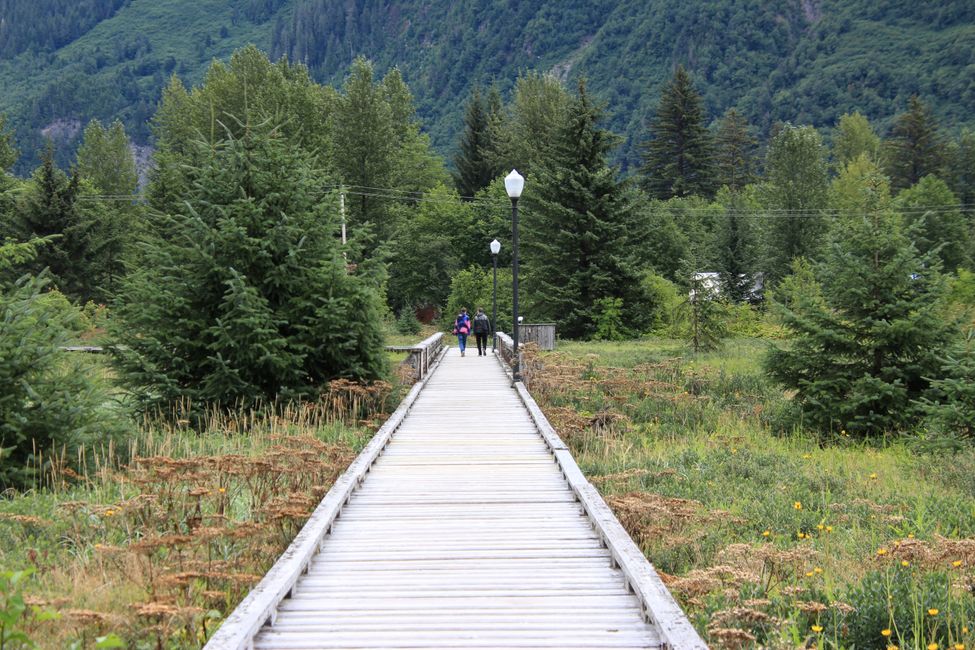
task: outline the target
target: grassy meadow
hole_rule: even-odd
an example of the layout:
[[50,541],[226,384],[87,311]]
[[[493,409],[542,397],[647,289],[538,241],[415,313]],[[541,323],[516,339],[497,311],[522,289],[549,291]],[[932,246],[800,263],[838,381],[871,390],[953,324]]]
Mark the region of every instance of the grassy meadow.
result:
[[552,353],[530,353],[526,371],[531,391],[571,449],[584,472],[597,485],[635,540],[645,551],[705,639],[715,648],[972,648],[975,634],[975,450],[951,455],[928,455],[915,440],[889,439],[866,445],[842,434],[824,441],[792,424],[787,396],[766,381],[760,366],[768,341],[741,338],[728,341],[720,352],[693,355],[681,341],[655,340],[621,343],[565,343]]

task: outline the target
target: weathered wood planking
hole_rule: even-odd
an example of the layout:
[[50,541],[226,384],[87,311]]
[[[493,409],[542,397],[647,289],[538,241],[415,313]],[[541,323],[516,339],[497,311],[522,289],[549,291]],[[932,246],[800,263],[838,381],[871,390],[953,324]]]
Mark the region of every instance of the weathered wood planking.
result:
[[495,357],[461,356],[452,349],[422,386],[415,387],[407,412],[387,430],[377,452],[354,462],[358,478],[335,488],[323,500],[339,504],[327,514],[329,534],[316,543],[320,551],[300,561],[299,576],[286,588],[265,588],[278,599],[272,612],[264,603],[237,608],[207,648],[705,648],[671,598],[657,593],[660,581],[629,539],[598,496],[520,384],[513,389]]

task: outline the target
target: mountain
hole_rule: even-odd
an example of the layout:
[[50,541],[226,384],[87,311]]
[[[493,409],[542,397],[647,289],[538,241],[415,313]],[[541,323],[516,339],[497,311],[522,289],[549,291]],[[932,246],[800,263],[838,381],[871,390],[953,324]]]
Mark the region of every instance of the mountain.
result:
[[234,49],[251,42],[272,54],[304,62],[321,82],[340,84],[353,57],[362,54],[375,61],[379,73],[398,65],[413,92],[420,117],[438,149],[449,155],[461,126],[464,100],[475,83],[509,89],[520,70],[548,70],[567,81],[585,75],[590,91],[606,105],[610,126],[624,137],[618,160],[630,167],[639,159],[639,145],[663,84],[679,62],[691,71],[712,119],[735,106],[765,134],[777,120],[831,127],[842,113],[859,109],[883,131],[913,93],[923,96],[949,131],[975,125],[975,4],[969,0],[916,1],[904,0],[607,0],[399,0],[0,0],[0,109],[15,127],[23,155],[17,171],[29,171],[46,136],[61,141],[61,161],[67,161],[87,120],[122,118],[138,143],[152,143],[148,123],[167,77],[175,73],[189,83],[199,82],[212,58],[226,59]]

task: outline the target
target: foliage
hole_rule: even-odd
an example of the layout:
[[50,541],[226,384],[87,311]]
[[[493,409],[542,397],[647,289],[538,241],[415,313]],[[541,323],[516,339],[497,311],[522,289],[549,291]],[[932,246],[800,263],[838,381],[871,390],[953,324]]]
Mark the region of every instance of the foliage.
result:
[[315,396],[326,381],[340,377],[368,380],[380,377],[385,369],[380,322],[379,280],[365,264],[349,274],[340,250],[334,213],[327,212],[320,198],[322,175],[311,167],[310,155],[291,146],[272,124],[249,125],[241,139],[230,138],[213,146],[199,142],[199,166],[183,165],[178,169],[189,192],[181,209],[158,217],[161,234],[144,247],[145,263],[124,281],[114,332],[121,345],[114,350],[117,368],[135,390],[140,406],[164,409],[181,400],[222,407],[279,403]]
[[683,302],[686,323],[688,328],[687,337],[695,353],[719,349],[723,340],[727,335],[727,310],[720,294],[720,285],[701,270],[698,262],[694,258],[683,261],[681,269],[682,286],[687,292]]
[[[918,454],[907,442],[889,441],[883,445],[860,444],[844,436],[827,446],[801,429],[779,437],[770,425],[788,405],[787,397],[763,376],[760,365],[767,341],[750,339],[729,340],[721,351],[686,357],[680,340],[648,339],[628,342],[562,342],[559,351],[526,358],[525,365],[535,369],[530,390],[590,480],[598,488],[628,532],[663,575],[670,590],[708,644],[715,649],[758,647],[884,648],[971,645],[975,635],[971,627],[975,599],[967,588],[974,574],[971,473],[975,465],[975,450],[969,447],[946,459]],[[891,628],[891,640],[880,633]]]
[[[631,290],[636,286],[637,273],[629,263],[628,254],[636,246],[638,233],[634,232],[633,197],[616,178],[616,170],[609,166],[606,156],[616,139],[599,126],[600,110],[592,103],[582,81],[570,108],[568,121],[558,132],[549,157],[536,168],[526,194],[523,227],[525,313],[531,313],[534,321],[554,321],[566,338],[589,338],[596,332],[591,307],[601,298],[621,298],[626,308],[637,309]],[[635,313],[626,313],[625,321],[641,316]]]
[[931,397],[922,401],[926,418],[925,423],[928,429],[938,436],[963,440],[969,443],[975,442],[975,330],[969,330],[965,342],[953,345],[939,361],[939,371],[936,378],[931,381]]
[[776,281],[785,275],[793,259],[797,257],[815,258],[821,245],[821,240],[826,228],[820,213],[827,201],[828,181],[825,150],[819,133],[811,127],[785,124],[773,138],[768,149],[766,159],[766,181],[762,186],[762,202],[771,211],[774,218],[769,235],[769,247],[766,271],[771,280]]
[[6,116],[0,112],[0,174],[4,173],[13,166],[19,156],[19,153],[14,143],[14,135],[7,129]]
[[752,187],[735,191],[727,185],[720,189],[715,201],[725,209],[716,234],[717,251],[715,268],[720,274],[721,292],[730,302],[737,303],[761,299],[752,291],[756,284],[759,247],[762,233],[755,227],[754,220],[749,218],[750,212],[760,208]]
[[593,306],[593,318],[595,329],[592,339],[597,340],[617,341],[626,339],[631,332],[631,328],[627,328],[623,318],[623,302],[621,298],[605,297],[596,300]]
[[0,461],[0,486],[21,487],[31,485],[54,453],[74,460],[82,448],[98,443],[105,444],[119,433],[121,424],[115,415],[104,408],[108,396],[99,381],[88,377],[89,371],[84,360],[65,357],[59,348],[68,344],[80,314],[65,301],[51,300],[44,290],[49,283],[48,279],[25,276],[10,289],[0,293]]
[[929,391],[929,378],[937,376],[936,355],[949,339],[951,328],[943,319],[941,305],[945,287],[936,261],[918,254],[899,226],[896,215],[885,210],[850,219],[831,244],[818,274],[822,284],[822,301],[815,293],[797,296],[793,307],[780,309],[786,326],[792,333],[791,346],[772,349],[766,365],[769,375],[788,389],[797,391],[794,399],[802,410],[804,423],[823,432],[843,431],[863,437],[906,431],[917,422],[919,410],[915,402]]
[[647,302],[654,307],[643,314],[640,321],[643,325],[638,328],[642,333],[652,332],[667,335],[676,335],[677,328],[683,315],[682,310],[684,299],[677,285],[665,278],[652,272],[646,272],[639,282]]
[[862,155],[876,163],[879,159],[881,142],[868,119],[858,112],[844,114],[840,117],[834,129],[832,139],[832,155],[837,167],[841,168]]
[[[369,54],[382,72],[398,65],[416,94],[418,110],[438,150],[447,156],[462,129],[464,101],[474,86],[498,82],[504,92],[526,64],[537,70],[553,70],[570,83],[579,75],[592,79],[592,92],[608,103],[607,126],[626,137],[617,160],[628,171],[639,166],[639,145],[659,97],[658,92],[678,63],[687,66],[699,80],[707,114],[717,117],[733,106],[765,134],[774,122],[788,120],[827,128],[841,115],[858,110],[884,129],[908,96],[916,92],[928,98],[946,127],[972,126],[968,81],[974,16],[967,3],[929,5],[851,3],[777,6],[757,1],[708,0],[702,5],[669,0],[649,4],[635,1],[557,2],[550,0],[513,8],[482,2],[462,6],[448,1],[344,4],[338,0],[252,0],[155,3],[150,9],[137,2],[49,2],[42,7],[28,0],[4,0],[5,33],[19,44],[2,57],[0,108],[18,128],[18,147],[27,154],[18,165],[18,173],[27,174],[38,162],[34,154],[43,144],[41,130],[60,122],[122,119],[138,144],[151,140],[146,124],[170,75],[175,73],[188,84],[199,83],[210,64],[248,43],[307,66],[319,82],[340,85],[356,52]],[[78,138],[67,132],[58,162],[66,165]],[[619,74],[619,61],[627,61],[627,74]],[[520,160],[502,165],[522,169]]]
[[975,131],[965,129],[957,139],[951,142],[946,153],[947,163],[944,177],[961,204],[969,206],[975,203]]
[[721,119],[714,137],[715,159],[714,180],[717,187],[725,186],[734,191],[738,191],[757,180],[757,168],[758,164],[756,151],[758,146],[757,138],[753,135],[751,125],[739,112],[732,108],[727,111]]
[[944,164],[943,151],[944,146],[938,124],[930,107],[923,102],[916,94],[909,99],[907,112],[897,116],[885,145],[886,149],[887,171],[894,189],[899,190],[913,186],[927,175],[941,173]]
[[398,333],[404,335],[412,335],[419,334],[422,327],[414,312],[410,309],[403,309],[396,321],[395,328]]
[[[472,265],[466,269],[462,270],[455,274],[451,282],[451,290],[446,310],[443,314],[443,325],[450,327],[462,307],[467,308],[470,314],[475,313],[478,307],[483,307],[487,316],[492,317],[493,293],[493,276],[491,270]],[[497,317],[495,330],[510,332],[512,325],[512,276],[510,268],[498,268]]]
[[461,196],[472,197],[487,186],[500,175],[501,169],[491,164],[490,160],[495,148],[492,138],[492,121],[497,120],[501,113],[501,97],[496,87],[492,87],[487,96],[482,95],[481,89],[475,86],[468,101],[464,121],[464,130],[461,136],[458,151],[453,160],[455,169],[454,179],[457,189]]
[[101,193],[114,196],[129,196],[134,194],[137,188],[138,177],[128,138],[121,122],[116,120],[107,130],[97,120],[93,120],[85,130],[83,142],[78,149],[77,160],[78,171],[81,176],[90,180],[96,189]]
[[938,177],[929,175],[924,177],[913,186],[903,190],[896,197],[896,204],[909,228],[916,247],[922,253],[933,253],[939,257],[945,270],[953,272],[962,267],[972,269],[972,225],[970,219],[962,214],[958,201],[945,182]]
[[[706,121],[700,95],[693,85],[690,76],[683,66],[678,66],[673,78],[663,89],[655,116],[651,122],[649,138],[644,144],[644,164],[640,171],[643,186],[652,197],[664,200],[674,197],[711,195],[715,186],[714,151],[711,134],[706,129]],[[735,148],[739,156],[745,155],[746,143],[741,140],[739,131],[739,140]]]

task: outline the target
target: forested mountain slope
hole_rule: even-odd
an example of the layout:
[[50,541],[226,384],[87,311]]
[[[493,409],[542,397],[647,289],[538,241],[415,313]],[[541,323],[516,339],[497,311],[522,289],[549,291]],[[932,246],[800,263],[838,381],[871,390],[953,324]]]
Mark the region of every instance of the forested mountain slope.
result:
[[975,123],[975,3],[964,0],[921,2],[894,0],[546,0],[528,3],[457,0],[0,0],[0,108],[15,126],[24,156],[18,170],[28,169],[45,134],[63,140],[70,151],[87,119],[122,117],[136,140],[147,144],[152,139],[147,124],[167,77],[175,73],[191,83],[198,82],[212,57],[223,58],[245,42],[307,64],[319,81],[339,82],[356,54],[374,59],[380,73],[397,64],[415,95],[420,115],[436,146],[445,153],[452,148],[461,123],[462,105],[474,83],[496,83],[506,91],[520,70],[550,70],[567,79],[585,74],[593,94],[606,104],[611,127],[625,137],[620,159],[634,163],[647,118],[675,64],[683,63],[693,74],[711,119],[734,105],[763,130],[779,119],[830,127],[841,113],[857,109],[882,126],[917,92],[933,107],[948,129]]

